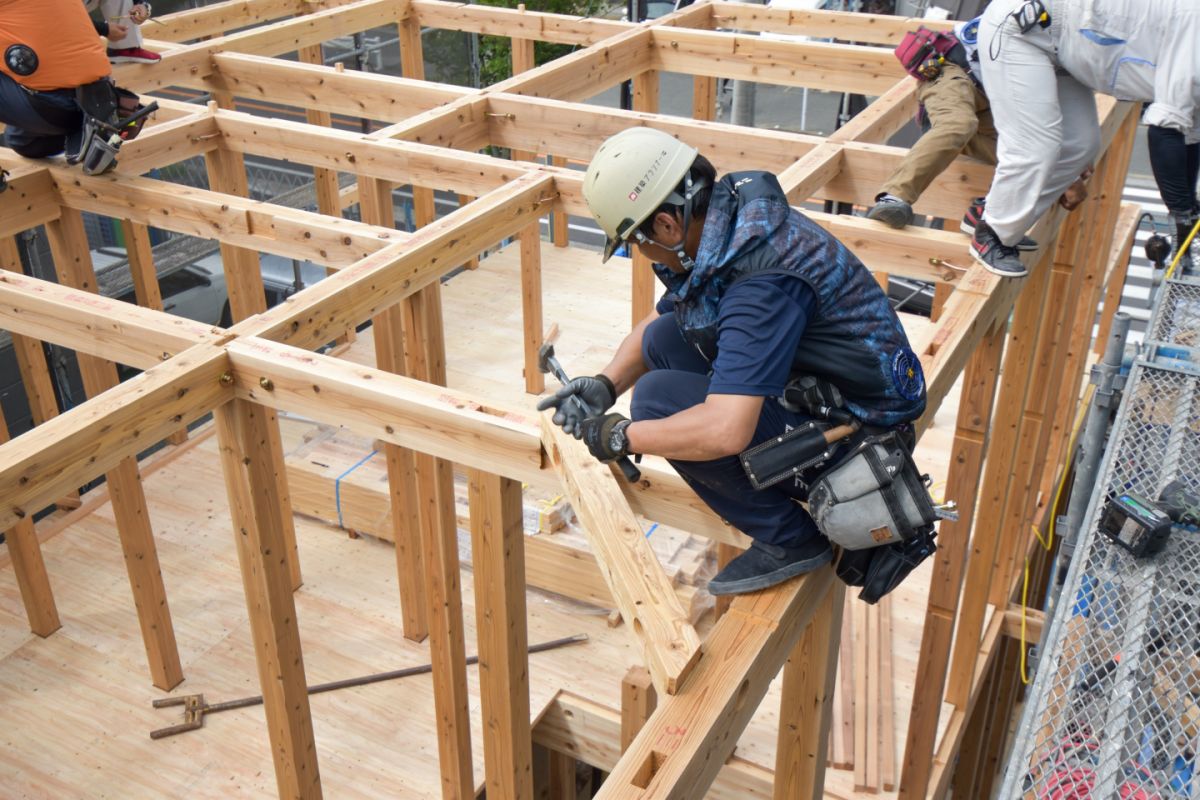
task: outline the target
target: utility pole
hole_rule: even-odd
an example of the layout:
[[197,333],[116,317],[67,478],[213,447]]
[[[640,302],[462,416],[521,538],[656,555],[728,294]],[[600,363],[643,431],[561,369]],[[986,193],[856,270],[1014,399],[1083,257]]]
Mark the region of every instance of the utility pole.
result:
[[[754,113],[756,93],[756,85],[753,81],[735,80],[733,84],[730,111],[730,120],[732,124],[750,127],[754,127]],[[764,5],[763,0],[746,0],[752,4]],[[742,30],[741,34],[748,34]]]

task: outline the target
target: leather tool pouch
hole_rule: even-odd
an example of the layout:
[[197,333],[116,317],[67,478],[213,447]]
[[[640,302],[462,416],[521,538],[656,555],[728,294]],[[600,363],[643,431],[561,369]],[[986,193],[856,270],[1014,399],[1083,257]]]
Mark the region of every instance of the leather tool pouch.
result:
[[739,454],[739,459],[751,483],[756,490],[764,489],[781,481],[798,475],[806,470],[819,466],[829,460],[836,448],[837,443],[825,444],[824,431],[828,426],[811,421]]
[[813,482],[808,494],[809,511],[821,532],[834,544],[849,550],[860,550],[905,541],[938,518],[928,493],[928,477],[920,474],[899,432],[894,430],[882,434],[864,437],[847,455]]

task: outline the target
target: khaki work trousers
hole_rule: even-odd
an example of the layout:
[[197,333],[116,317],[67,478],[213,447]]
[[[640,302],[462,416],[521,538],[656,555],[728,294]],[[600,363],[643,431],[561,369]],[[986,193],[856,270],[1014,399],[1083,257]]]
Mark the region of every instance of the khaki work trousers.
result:
[[931,128],[923,134],[885,184],[881,190],[913,204],[940,173],[946,169],[956,156],[964,154],[994,165],[997,160],[997,137],[988,100],[964,70],[955,64],[946,63],[940,76],[934,80],[922,82],[917,91],[917,97],[930,121]]

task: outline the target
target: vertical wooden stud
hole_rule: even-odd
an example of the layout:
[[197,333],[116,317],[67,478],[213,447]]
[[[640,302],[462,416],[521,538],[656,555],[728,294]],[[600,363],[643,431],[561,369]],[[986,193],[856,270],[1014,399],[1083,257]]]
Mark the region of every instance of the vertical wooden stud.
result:
[[824,796],[824,779],[831,722],[845,591],[844,583],[836,582],[826,596],[784,667],[775,768],[774,800],[818,799]]
[[[637,248],[630,246],[632,257],[632,291],[631,326],[635,326],[648,316],[654,309],[654,298],[656,283],[650,260],[644,257]],[[636,75],[633,80],[633,109],[640,112],[657,113],[659,109],[660,76],[657,70],[647,70]]]
[[534,221],[519,232],[520,250],[522,312],[523,324],[525,390],[531,394],[541,394],[545,389],[545,376],[538,367],[538,355],[543,342],[543,320],[540,223]]
[[524,539],[522,493],[520,482],[478,470],[469,470],[469,496],[475,590],[486,792],[488,797],[503,800],[526,800],[532,797],[533,789],[525,593]]
[[[183,676],[172,622],[136,458],[130,455],[106,474],[114,514],[154,686],[168,691],[182,681]],[[46,229],[60,285],[95,293],[96,281],[81,214],[77,210],[64,208],[59,219],[46,224]],[[118,384],[115,365],[105,360],[79,352],[77,358],[84,388],[89,397],[93,397]]]
[[271,441],[272,419],[261,406],[239,399],[215,409],[214,416],[242,573],[279,795],[288,798],[320,798],[322,794],[297,617],[288,565],[289,548],[284,533],[290,510],[280,495],[274,473],[274,449]]
[[633,666],[627,672],[621,683],[621,722],[620,747],[622,752],[626,751],[657,706],[657,693],[649,670],[642,666]]
[[[564,208],[554,212],[551,218],[553,244],[557,247],[564,248],[569,245],[569,217]],[[565,168],[567,163],[565,157],[551,156],[550,163],[556,167]]]

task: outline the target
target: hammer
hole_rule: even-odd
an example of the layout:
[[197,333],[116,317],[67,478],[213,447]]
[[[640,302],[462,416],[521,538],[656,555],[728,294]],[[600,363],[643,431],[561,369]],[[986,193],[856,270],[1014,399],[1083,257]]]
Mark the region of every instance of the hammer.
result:
[[[564,387],[571,380],[555,356],[554,351],[554,341],[558,338],[559,330],[557,324],[553,324],[544,337],[544,342],[538,352],[538,368],[544,374],[553,374]],[[628,456],[623,456],[616,461],[628,482],[637,483],[641,477],[640,471]],[[575,400],[579,403],[587,416],[592,416],[597,412],[576,395]]]

